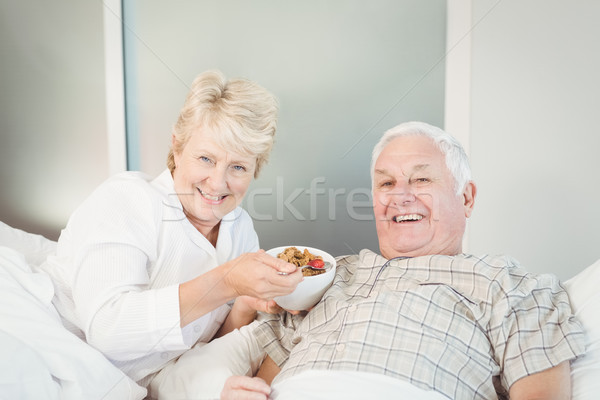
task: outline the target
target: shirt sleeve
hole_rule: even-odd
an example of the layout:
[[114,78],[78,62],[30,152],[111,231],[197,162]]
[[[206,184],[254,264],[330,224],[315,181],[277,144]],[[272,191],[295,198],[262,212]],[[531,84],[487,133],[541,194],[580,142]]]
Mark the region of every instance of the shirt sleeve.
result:
[[98,188],[71,217],[66,231],[71,272],[70,284],[76,316],[88,342],[114,360],[126,360],[166,350],[180,350],[186,348],[180,327],[179,294],[178,284],[160,288],[150,288],[150,264],[157,256],[157,240],[161,216],[161,199],[146,182],[140,179],[121,178],[112,180]]
[[490,333],[495,357],[501,368],[503,385],[508,388],[520,378],[551,368],[565,361],[574,359],[585,352],[585,346],[583,329],[572,313],[567,294],[556,277],[550,274],[539,275],[515,273],[509,269],[505,279],[511,281],[502,287],[512,289],[502,293],[495,301],[494,312],[490,322]]
[[304,317],[301,315],[292,315],[286,312],[278,314],[259,313],[257,319],[257,324],[253,332],[257,340],[259,346],[264,349],[274,362],[281,368],[288,359],[291,351],[298,342],[298,338],[296,334],[296,329],[302,321]]
[[148,277],[146,270],[146,256],[137,249],[129,246],[113,244],[104,244],[88,250],[85,258],[81,265],[74,285],[73,294],[79,318],[82,322],[87,341],[114,360],[126,360],[145,356],[151,353],[189,348],[184,340],[180,326],[179,299],[179,285],[173,285],[158,289],[147,289]]

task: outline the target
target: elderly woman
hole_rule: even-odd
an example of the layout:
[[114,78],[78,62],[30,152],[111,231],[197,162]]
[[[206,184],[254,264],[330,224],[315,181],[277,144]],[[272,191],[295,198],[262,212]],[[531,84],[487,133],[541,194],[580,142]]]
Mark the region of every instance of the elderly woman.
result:
[[277,107],[275,98],[258,84],[242,79],[226,80],[220,72],[205,72],[195,80],[174,129],[166,170],[152,181],[136,171],[118,174],[99,186],[72,215],[58,242],[57,252],[41,267],[52,276],[56,289],[54,302],[66,327],[100,351],[134,380],[145,386],[157,371],[198,342],[206,342],[250,322],[258,310],[273,312],[280,311],[272,297],[290,293],[303,278],[294,266],[259,251],[258,239],[249,215],[239,206],[253,178],[257,176],[272,148],[276,126]]

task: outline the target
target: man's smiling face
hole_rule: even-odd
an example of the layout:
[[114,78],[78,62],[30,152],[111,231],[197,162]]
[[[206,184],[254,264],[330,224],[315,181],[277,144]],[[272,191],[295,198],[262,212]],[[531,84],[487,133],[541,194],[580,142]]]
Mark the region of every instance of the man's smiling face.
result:
[[455,255],[462,251],[462,240],[467,218],[471,214],[476,187],[470,182],[460,196],[456,194],[455,181],[446,165],[444,155],[430,138],[423,136],[403,136],[395,139],[386,146],[379,156],[374,166],[373,191],[374,211],[381,254],[388,259],[400,256],[417,256],[435,254]]

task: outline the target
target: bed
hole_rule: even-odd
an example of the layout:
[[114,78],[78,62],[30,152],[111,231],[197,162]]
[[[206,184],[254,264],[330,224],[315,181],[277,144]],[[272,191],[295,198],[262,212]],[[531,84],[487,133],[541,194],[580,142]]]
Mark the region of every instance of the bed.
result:
[[[56,243],[42,236],[29,233],[0,222],[0,289],[2,293],[0,309],[0,392],[5,398],[36,399],[143,399],[147,396],[146,389],[139,386],[115,367],[97,351],[65,329],[51,303],[53,292],[52,283],[46,275],[34,270],[54,250]],[[586,330],[586,354],[573,362],[571,375],[574,400],[596,400],[600,391],[600,292],[600,259],[564,283],[574,310]],[[190,369],[206,368],[206,382],[183,375],[175,385],[179,387],[162,388],[176,396],[189,395],[192,390],[194,398],[217,398],[223,381],[231,374],[243,374],[251,370],[251,360],[239,350],[236,354],[232,349],[242,349],[247,331],[241,330],[209,343],[191,355],[178,367],[188,365]]]

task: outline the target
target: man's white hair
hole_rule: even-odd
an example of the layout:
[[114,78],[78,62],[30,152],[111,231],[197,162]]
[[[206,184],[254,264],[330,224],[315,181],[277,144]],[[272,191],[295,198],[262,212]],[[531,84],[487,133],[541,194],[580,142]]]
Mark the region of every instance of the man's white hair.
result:
[[413,121],[400,124],[386,131],[374,148],[372,153],[371,166],[371,179],[373,183],[375,164],[379,156],[385,147],[396,138],[406,136],[423,136],[431,138],[444,155],[447,167],[454,178],[455,182],[456,194],[460,195],[468,182],[472,179],[468,158],[460,142],[453,136],[439,128],[423,122]]

